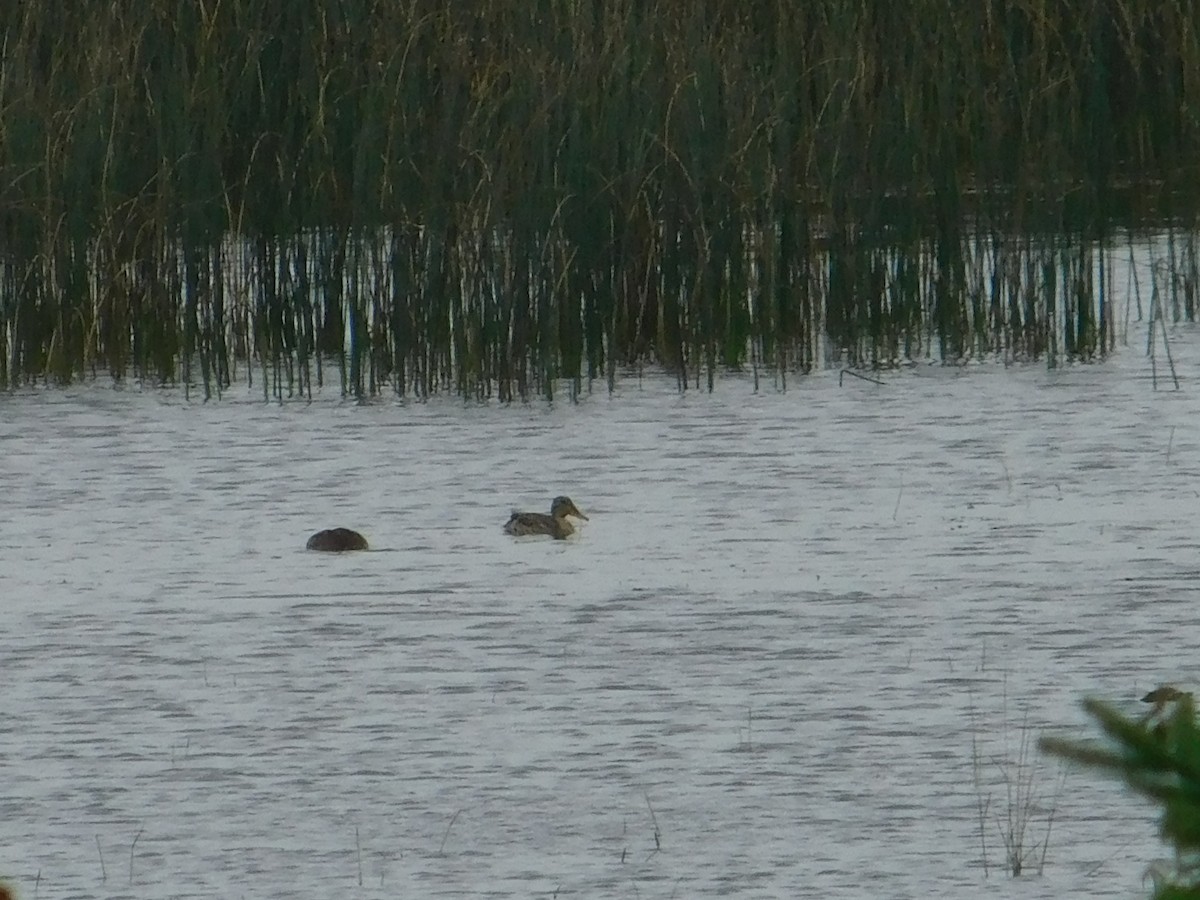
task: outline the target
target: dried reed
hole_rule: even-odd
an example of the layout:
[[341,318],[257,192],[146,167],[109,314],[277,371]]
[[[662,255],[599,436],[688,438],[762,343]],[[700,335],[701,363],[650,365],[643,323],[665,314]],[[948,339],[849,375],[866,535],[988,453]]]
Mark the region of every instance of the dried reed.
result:
[[0,20],[0,386],[98,374],[199,386],[206,397],[259,377],[264,396],[308,396],[323,384],[359,396],[386,390],[420,398],[439,391],[505,400],[579,392],[650,363],[675,371],[680,386],[711,386],[721,370],[746,368],[778,379],[824,365],[880,367],[915,358],[1097,359],[1113,348],[1112,258],[1117,230],[1168,229],[1174,315],[1193,316],[1200,277],[1194,228],[1200,197],[1194,149],[1200,136],[1200,40],[1191,3],[1109,0],[1089,6],[916,0],[905,3],[493,0],[467,5],[438,0],[192,4],[122,0],[101,5],[4,4]]

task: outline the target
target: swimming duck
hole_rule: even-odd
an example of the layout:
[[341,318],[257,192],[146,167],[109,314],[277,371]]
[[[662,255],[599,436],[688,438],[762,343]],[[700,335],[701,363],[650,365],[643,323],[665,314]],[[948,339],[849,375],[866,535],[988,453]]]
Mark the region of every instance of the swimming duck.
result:
[[1161,712],[1167,704],[1178,701],[1186,697],[1191,697],[1190,693],[1182,691],[1172,685],[1161,685],[1148,693],[1142,698],[1142,702],[1153,704],[1153,708],[1147,717],[1153,716]]
[[309,538],[306,545],[306,550],[333,552],[358,551],[370,549],[368,543],[364,536],[353,530],[341,527],[318,531]]
[[567,519],[567,515],[588,521],[587,516],[582,513],[567,496],[559,496],[552,501],[550,514],[514,511],[504,527],[506,533],[517,536],[538,535],[549,535],[556,539],[564,539],[575,532],[573,525]]

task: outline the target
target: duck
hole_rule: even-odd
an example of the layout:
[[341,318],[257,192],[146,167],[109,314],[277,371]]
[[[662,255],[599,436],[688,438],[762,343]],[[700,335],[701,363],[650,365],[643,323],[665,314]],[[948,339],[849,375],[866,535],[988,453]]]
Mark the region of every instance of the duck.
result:
[[1162,712],[1167,704],[1181,700],[1186,697],[1191,697],[1190,692],[1184,692],[1172,685],[1164,684],[1148,692],[1141,700],[1145,703],[1152,703],[1153,707],[1148,717]]
[[505,532],[513,536],[548,535],[556,539],[565,539],[576,531],[574,527],[566,518],[569,516],[584,520],[589,518],[580,511],[569,497],[560,496],[551,501],[550,514],[514,511],[504,527]]
[[319,531],[313,534],[306,543],[306,550],[332,552],[359,551],[369,550],[369,545],[366,539],[362,534],[350,529],[339,527]]

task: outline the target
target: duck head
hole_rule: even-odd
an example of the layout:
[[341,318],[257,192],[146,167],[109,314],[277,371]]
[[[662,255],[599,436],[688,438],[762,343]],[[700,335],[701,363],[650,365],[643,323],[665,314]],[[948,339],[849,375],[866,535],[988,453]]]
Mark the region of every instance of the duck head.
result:
[[581,512],[569,497],[563,496],[559,496],[552,501],[551,508],[551,514],[554,518],[559,519],[571,516],[584,520],[588,520],[588,517]]

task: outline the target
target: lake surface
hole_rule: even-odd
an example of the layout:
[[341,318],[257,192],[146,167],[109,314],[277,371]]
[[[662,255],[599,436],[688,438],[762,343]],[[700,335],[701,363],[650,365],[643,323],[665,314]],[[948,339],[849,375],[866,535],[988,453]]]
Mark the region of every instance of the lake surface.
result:
[[[207,406],[171,392],[95,385],[0,395],[0,476],[5,514],[0,556],[0,870],[25,898],[338,896],[343,897],[1137,897],[1148,862],[1164,856],[1153,809],[1107,778],[1040,758],[1027,845],[1040,844],[1054,808],[1043,877],[1007,878],[996,817],[1005,816],[1022,740],[1048,727],[1090,736],[1080,699],[1101,696],[1140,714],[1140,694],[1160,682],[1196,683],[1200,499],[1200,337],[1186,328],[1171,334],[1183,390],[1154,392],[1137,336],[1104,365],[915,367],[885,374],[881,386],[827,372],[754,393],[748,378],[724,377],[715,394],[677,393],[671,378],[629,379],[578,404],[476,405],[454,400],[264,404],[251,389]],[[565,492],[592,518],[572,540],[512,539],[500,531],[512,507],[541,509]],[[363,530],[376,552],[327,556],[303,551],[309,533],[335,524]],[[984,873],[979,798],[988,800]]]

